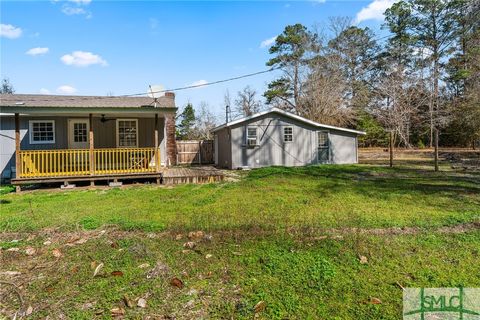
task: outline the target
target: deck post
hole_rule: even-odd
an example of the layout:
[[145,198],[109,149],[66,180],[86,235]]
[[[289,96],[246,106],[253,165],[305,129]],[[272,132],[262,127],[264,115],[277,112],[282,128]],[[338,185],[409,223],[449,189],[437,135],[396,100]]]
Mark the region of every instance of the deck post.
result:
[[159,172],[160,170],[159,148],[158,144],[159,144],[158,122],[158,113],[155,113],[154,135],[154,139],[155,153],[154,152],[155,159],[155,166],[156,172]]
[[94,147],[94,143],[93,124],[93,116],[90,112],[89,117],[89,154],[90,170],[90,174],[92,177],[95,173],[95,166]]
[[19,113],[15,113],[15,164],[16,174],[15,178],[19,180],[21,173],[21,167],[20,146],[20,124]]

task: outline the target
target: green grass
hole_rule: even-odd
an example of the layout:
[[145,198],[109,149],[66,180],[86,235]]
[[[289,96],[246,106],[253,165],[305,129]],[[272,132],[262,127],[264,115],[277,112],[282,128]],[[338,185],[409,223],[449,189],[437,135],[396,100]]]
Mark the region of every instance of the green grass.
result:
[[480,176],[448,172],[435,173],[431,171],[405,168],[392,169],[378,166],[353,165],[349,166],[316,166],[301,168],[286,168],[278,167],[253,170],[240,182],[202,185],[184,185],[172,188],[152,186],[132,187],[120,189],[104,189],[61,192],[43,191],[21,194],[1,195],[0,231],[29,231],[49,227],[71,230],[78,228],[94,229],[106,224],[115,224],[126,230],[160,231],[165,230],[232,230],[257,228],[276,230],[291,227],[373,227],[410,226],[431,227],[477,221],[480,217]]
[[[430,234],[391,236],[366,236],[352,235],[339,239],[326,239],[318,240],[288,235],[248,235],[238,238],[214,236],[212,241],[199,243],[197,252],[182,253],[184,240],[175,241],[171,236],[162,236],[153,239],[131,232],[122,236],[114,233],[95,238],[82,245],[66,246],[60,241],[46,247],[40,243],[45,239],[37,239],[21,245],[34,245],[38,251],[34,256],[8,252],[4,252],[2,269],[22,271],[21,281],[28,284],[25,298],[34,308],[33,318],[44,318],[48,315],[58,319],[61,313],[68,318],[85,319],[100,318],[109,319],[111,309],[119,306],[125,308],[127,318],[139,319],[146,315],[157,316],[174,316],[180,319],[204,318],[221,319],[252,319],[254,306],[260,301],[265,301],[266,309],[258,314],[262,319],[397,319],[401,317],[402,303],[402,287],[480,287],[480,231],[455,235],[441,234]],[[166,276],[148,279],[146,275],[158,260],[167,265],[170,271]],[[123,301],[125,295],[134,300],[139,297],[147,297],[147,309],[125,307]],[[92,261],[105,263],[99,277],[93,277]],[[169,285],[171,277],[179,277],[186,284],[182,290]],[[64,256],[56,261],[50,256],[51,249],[60,247]],[[359,255],[368,256],[368,264],[359,264]],[[378,305],[368,303],[371,298],[379,298],[382,303]],[[116,277],[110,275],[112,271],[122,271],[124,276]],[[145,263],[151,264],[146,270],[138,267]],[[213,254],[212,258],[206,259],[205,254]],[[192,300],[191,307],[185,305]],[[112,241],[118,245],[112,247]]]
[[[0,231],[0,281],[4,271],[20,271],[20,275],[5,279],[22,286],[23,299],[34,308],[31,318],[111,319],[110,309],[124,307],[128,319],[173,317],[179,319],[253,319],[400,319],[402,310],[402,287],[480,287],[480,229],[475,227],[457,234],[439,232],[438,227],[468,223],[471,227],[480,221],[480,174],[449,171],[435,172],[407,165],[392,169],[380,166],[352,165],[348,166],[316,166],[301,168],[266,168],[248,172],[237,182],[169,187],[145,186],[116,189],[75,190],[71,191],[43,190],[1,196]],[[415,234],[381,235],[346,230],[351,227],[373,228],[392,227],[418,227]],[[185,251],[186,231],[201,230],[213,234],[212,241],[197,241],[196,251]],[[146,275],[158,261],[169,267],[166,275],[150,279]],[[146,309],[125,307],[124,295],[133,300],[144,296],[148,303]],[[179,277],[186,286],[181,290],[170,285],[172,277]],[[98,277],[93,277],[92,262],[105,264]],[[265,302],[265,309],[255,315],[254,307],[260,300]],[[37,249],[33,255],[25,255],[27,246]],[[51,254],[55,248],[64,254],[58,259]],[[360,264],[359,256],[368,257],[368,264]],[[368,303],[373,298],[381,299],[381,304]],[[122,271],[122,276],[111,276],[112,271]],[[89,239],[84,243],[74,243],[80,238]],[[151,266],[142,269],[138,267],[146,262]],[[182,239],[174,240],[180,232]]]

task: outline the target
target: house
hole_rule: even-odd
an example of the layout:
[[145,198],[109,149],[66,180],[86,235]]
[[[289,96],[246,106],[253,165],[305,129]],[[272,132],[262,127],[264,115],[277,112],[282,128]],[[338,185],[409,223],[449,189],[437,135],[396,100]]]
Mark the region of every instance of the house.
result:
[[358,136],[366,132],[320,124],[277,108],[268,111],[262,112],[240,119],[226,123],[213,129],[215,148],[215,162],[217,166],[231,169],[247,167],[252,168],[276,165],[283,166],[299,166],[324,163],[337,164],[358,163]]
[[176,160],[175,131],[175,97],[173,93],[167,92],[164,96],[156,99],[145,97],[69,96],[19,94],[1,94],[0,99],[0,167],[2,179],[9,179],[14,184],[45,182],[89,181],[93,184],[95,180],[111,180],[144,177],[153,177],[159,179],[162,166],[174,165]]

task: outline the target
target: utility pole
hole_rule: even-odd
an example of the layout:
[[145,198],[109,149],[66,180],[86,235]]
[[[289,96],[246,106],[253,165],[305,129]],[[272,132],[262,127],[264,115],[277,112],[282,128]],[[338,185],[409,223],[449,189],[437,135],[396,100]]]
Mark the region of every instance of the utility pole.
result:
[[390,161],[390,167],[393,167],[393,161],[394,153],[393,149],[394,143],[393,130],[390,130],[389,132],[390,136],[389,143]]
[[226,123],[230,122],[229,121],[230,110],[230,106],[228,105],[226,105]]
[[439,171],[438,160],[438,150],[439,136],[439,132],[438,128],[435,128],[435,135],[434,152],[434,162],[435,172]]

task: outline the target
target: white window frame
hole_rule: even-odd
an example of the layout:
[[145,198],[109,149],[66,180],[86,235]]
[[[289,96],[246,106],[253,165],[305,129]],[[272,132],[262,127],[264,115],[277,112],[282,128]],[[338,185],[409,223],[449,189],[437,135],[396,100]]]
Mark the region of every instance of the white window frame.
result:
[[[292,143],[294,138],[294,130],[293,126],[284,126],[283,129],[283,139],[284,143]],[[291,129],[291,134],[287,134],[285,133],[285,129],[286,129],[289,128]],[[285,139],[286,135],[290,135],[292,140],[288,141]]]
[[[138,148],[139,133],[138,120],[139,119],[125,119],[121,118],[123,119],[116,119],[116,144],[117,148]],[[119,143],[119,122],[121,121],[135,121],[136,129],[136,145],[134,146],[120,146]]]
[[[56,134],[55,125],[55,120],[29,120],[29,144],[55,144],[56,139],[55,138]],[[41,141],[34,141],[33,136],[33,124],[36,123],[51,123],[52,125],[53,136],[53,140]]]
[[[258,128],[255,126],[247,126],[246,129],[246,146],[249,147],[253,147],[258,145]],[[255,144],[250,144],[249,141],[254,139],[249,137],[249,129],[254,129],[255,131]]]

